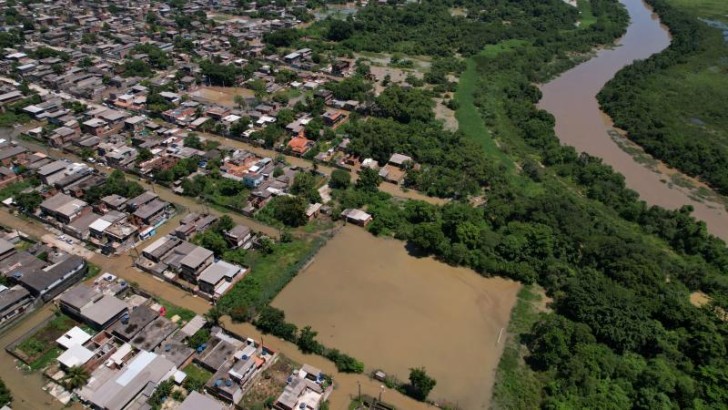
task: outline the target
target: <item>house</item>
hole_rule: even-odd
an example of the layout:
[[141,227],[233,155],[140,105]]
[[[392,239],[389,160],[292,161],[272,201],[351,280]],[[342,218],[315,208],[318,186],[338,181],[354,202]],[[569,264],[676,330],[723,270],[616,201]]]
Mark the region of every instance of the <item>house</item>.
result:
[[298,136],[295,136],[288,142],[287,147],[294,155],[301,156],[308,152],[315,143],[304,136],[302,131]]
[[98,118],[92,118],[82,123],[82,132],[90,134],[97,136],[104,136],[108,134],[108,123],[102,119]]
[[62,126],[53,131],[53,134],[50,135],[49,140],[50,145],[57,147],[61,147],[77,139],[80,134],[78,128],[73,128]]
[[0,94],[0,107],[4,107],[9,104],[11,104],[20,100],[23,99],[23,95],[21,91],[15,90],[16,91],[11,91],[6,93]]
[[182,403],[176,410],[198,410],[202,409],[207,410],[224,410],[228,407],[221,403],[216,400],[212,398],[202,394],[196,391],[192,391],[185,399]]
[[124,342],[129,342],[150,323],[159,316],[160,313],[144,305],[135,307],[130,313],[121,316],[120,320],[112,327],[112,334]]
[[179,226],[171,234],[181,239],[185,240],[197,233],[202,232],[209,228],[217,219],[217,217],[213,215],[202,215],[195,213],[191,213],[181,220]]
[[149,191],[145,191],[145,192],[141,194],[136,197],[129,200],[126,205],[129,212],[133,212],[142,206],[147,204],[158,198],[157,194]]
[[70,163],[62,160],[58,160],[42,166],[38,169],[36,173],[40,178],[42,183],[48,185],[52,185],[58,180],[64,177],[64,171],[69,167]]
[[119,211],[123,210],[128,200],[128,198],[115,194],[113,194],[102,198],[101,199],[102,204],[108,209]]
[[369,224],[372,220],[372,216],[364,211],[357,209],[353,209],[349,208],[351,209],[346,209],[341,213],[341,217],[347,221],[363,227]]
[[283,391],[276,401],[273,408],[277,410],[284,410],[305,409],[318,410],[324,399],[324,390],[320,383],[323,378],[321,371],[309,365],[304,364],[300,370],[296,371],[289,377],[288,382]]
[[65,349],[67,349],[75,345],[83,345],[93,337],[78,326],[75,326],[59,337],[56,341],[58,345]]
[[62,369],[68,369],[72,367],[82,367],[88,363],[95,356],[95,352],[80,344],[77,344],[70,347],[61,354],[57,359]]
[[239,266],[220,260],[211,264],[201,272],[197,278],[197,282],[200,290],[216,298],[221,296],[233,285],[235,281],[240,279],[245,274],[245,269]]
[[33,297],[47,301],[53,298],[82,278],[87,271],[87,265],[84,259],[74,255],[72,255],[59,262],[41,269],[21,269],[12,272],[10,276],[13,281],[21,285],[29,291]]
[[160,263],[164,257],[171,251],[179,245],[183,241],[177,238],[169,236],[165,236],[158,239],[148,246],[142,251],[142,255],[146,258],[154,262]]
[[212,264],[214,255],[212,251],[198,246],[195,246],[192,250],[183,257],[180,262],[180,274],[182,278],[192,283],[197,283],[198,277],[205,268]]
[[139,225],[155,225],[166,218],[168,215],[168,210],[171,205],[167,202],[159,199],[155,199],[150,202],[138,208],[132,215],[132,220]]
[[10,169],[6,167],[0,165],[0,188],[18,181],[22,178]]
[[305,213],[307,218],[309,221],[314,219],[318,217],[319,216],[322,205],[321,203],[313,203],[315,204],[310,204],[307,208]]
[[86,213],[90,212],[90,207],[88,207],[86,202],[72,197],[63,193],[59,193],[45,200],[40,204],[40,208],[43,214],[47,215],[54,218],[59,222],[63,224],[69,224],[77,218]]
[[170,320],[162,316],[157,316],[153,321],[146,326],[129,342],[136,348],[143,351],[152,351],[156,348],[169,336],[177,329],[177,325]]
[[0,284],[0,325],[22,314],[32,303],[33,299],[29,291],[19,285],[9,288]]
[[252,232],[250,228],[244,225],[238,224],[230,230],[224,232],[225,238],[232,247],[237,248],[249,249],[251,246],[253,237]]
[[344,120],[347,116],[345,114],[339,111],[327,110],[322,116],[324,123],[329,126],[333,126]]
[[24,147],[17,145],[10,146],[0,149],[0,162],[2,165],[7,167],[12,165],[15,163],[20,163],[24,162],[28,155],[28,150]]
[[231,113],[230,109],[225,107],[219,106],[214,106],[207,110],[205,114],[213,119],[219,121],[223,119],[225,117]]
[[0,261],[2,261],[17,253],[17,251],[14,245],[10,242],[4,239],[0,238]]
[[86,323],[96,329],[104,329],[108,327],[128,312],[128,305],[116,297],[109,295],[105,295],[92,288],[84,284],[81,284],[62,294],[59,300],[60,309],[69,315],[78,319]]
[[403,154],[393,153],[388,162],[388,164],[395,166],[401,169],[404,169],[408,163],[412,164],[414,162],[412,158]]
[[[155,353],[143,351],[133,358],[122,370],[117,372],[112,377],[98,378],[106,381],[100,384],[90,383],[79,392],[79,397],[94,408],[108,410],[122,410],[151,383],[152,387],[169,378],[177,371],[176,366],[169,360]],[[103,365],[97,371],[108,372]]]
[[351,63],[350,61],[342,60],[336,60],[332,65],[332,74],[336,76],[345,76],[349,71],[351,67]]

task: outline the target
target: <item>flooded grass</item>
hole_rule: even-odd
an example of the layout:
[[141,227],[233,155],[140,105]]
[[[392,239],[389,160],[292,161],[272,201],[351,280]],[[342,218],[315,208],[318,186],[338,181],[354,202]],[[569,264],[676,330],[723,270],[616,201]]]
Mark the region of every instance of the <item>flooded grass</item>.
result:
[[436,401],[446,400],[463,408],[479,408],[488,407],[496,367],[504,345],[499,336],[507,325],[520,286],[514,282],[498,278],[484,278],[467,269],[451,267],[429,258],[412,257],[400,241],[375,237],[358,227],[346,226],[319,253],[312,264],[281,292],[271,304],[284,310],[288,319],[300,327],[310,325],[319,333],[318,339],[327,346],[340,349],[363,361],[369,370],[380,368],[405,381],[411,368],[422,366],[439,382],[429,397]]
[[72,328],[77,325],[77,322],[65,315],[58,314],[45,325],[19,343],[15,349],[15,351],[30,368],[32,370],[39,370],[44,368],[60,355],[61,351],[56,344],[56,339]]
[[529,331],[537,319],[545,298],[540,291],[531,287],[525,287],[518,293],[518,299],[509,324],[506,339],[506,345],[498,367],[493,396],[493,409],[531,408],[537,407],[540,400],[540,383],[536,378],[536,374],[523,364],[524,348],[522,344],[520,335]]
[[247,252],[242,263],[250,268],[250,272],[241,280],[224,296],[219,300],[216,306],[220,313],[231,315],[236,321],[248,320],[253,312],[269,303],[298,272],[324,243],[323,238],[294,240],[293,242],[276,244],[268,255],[263,252]]

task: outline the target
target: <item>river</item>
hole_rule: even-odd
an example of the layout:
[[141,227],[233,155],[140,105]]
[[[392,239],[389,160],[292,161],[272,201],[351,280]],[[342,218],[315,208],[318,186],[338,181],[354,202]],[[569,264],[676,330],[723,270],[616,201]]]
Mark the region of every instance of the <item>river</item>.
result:
[[[656,205],[669,209],[675,209],[685,205],[692,205],[694,209],[693,215],[698,219],[705,222],[710,233],[728,241],[728,219],[724,205],[707,199],[697,199],[696,189],[671,183],[678,180],[687,181],[695,187],[706,188],[703,184],[672,169],[657,161],[650,160],[651,166],[626,152],[610,135],[622,130],[615,130],[611,119],[600,110],[596,95],[619,70],[637,60],[646,58],[665,49],[670,43],[670,34],[650,7],[640,0],[620,0],[630,14],[631,21],[626,33],[617,43],[616,47],[599,50],[594,57],[564,73],[552,81],[540,87],[544,96],[538,106],[552,113],[556,120],[555,131],[561,142],[574,147],[579,152],[585,152],[602,159],[625,177],[626,185],[637,192],[641,199],[652,205]],[[640,157],[648,157],[640,151]],[[631,149],[640,149],[632,144]]]

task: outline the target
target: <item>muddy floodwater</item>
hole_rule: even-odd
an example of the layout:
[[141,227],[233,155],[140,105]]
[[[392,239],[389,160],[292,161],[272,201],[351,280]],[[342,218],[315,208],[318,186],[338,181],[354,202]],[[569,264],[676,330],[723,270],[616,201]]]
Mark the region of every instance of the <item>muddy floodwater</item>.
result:
[[724,206],[707,200],[696,201],[694,190],[668,183],[677,177],[692,181],[695,186],[700,186],[700,183],[669,169],[662,164],[649,166],[639,162],[631,155],[624,151],[610,135],[615,135],[611,119],[602,112],[595,96],[619,70],[638,59],[644,59],[665,49],[670,43],[670,34],[649,7],[640,0],[619,0],[626,6],[632,20],[626,33],[618,42],[616,47],[599,51],[595,57],[564,73],[554,80],[542,86],[543,97],[538,106],[554,114],[556,121],[556,133],[562,143],[575,147],[578,152],[585,152],[601,158],[624,176],[628,187],[638,192],[641,198],[649,204],[674,209],[686,205],[693,205],[695,217],[707,223],[708,231],[728,241],[728,217]]
[[[51,305],[47,305],[34,312],[11,328],[4,331],[0,337],[0,376],[13,395],[12,409],[17,410],[61,409],[65,406],[42,389],[46,383],[40,373],[28,373],[17,368],[18,363],[16,359],[5,351],[5,347],[13,342],[37,325],[41,323],[53,314],[53,309]],[[73,405],[72,409],[81,409],[80,405]]]
[[423,366],[438,382],[429,398],[436,400],[447,400],[464,409],[480,409],[489,408],[496,367],[503,349],[506,328],[520,285],[515,282],[499,278],[485,278],[468,269],[451,267],[429,258],[418,258],[410,255],[401,241],[374,237],[361,228],[350,225],[342,229],[319,253],[313,263],[279,294],[272,304],[284,310],[288,320],[301,327],[309,325],[319,333],[318,339],[327,346],[337,348],[363,361],[369,369],[381,368],[406,381],[411,367]]

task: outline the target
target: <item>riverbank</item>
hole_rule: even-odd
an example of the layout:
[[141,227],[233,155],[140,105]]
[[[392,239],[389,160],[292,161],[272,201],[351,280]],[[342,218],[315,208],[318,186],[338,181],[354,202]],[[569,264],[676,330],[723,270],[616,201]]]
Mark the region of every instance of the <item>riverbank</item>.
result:
[[674,34],[674,40],[668,49],[646,61],[637,63],[621,71],[599,94],[599,100],[604,110],[612,116],[618,126],[629,132],[631,139],[657,158],[691,176],[698,177],[723,194],[728,194],[728,121],[728,78],[725,74],[728,39],[728,3],[708,0],[649,0],[661,11],[661,16]]
[[[660,206],[669,209],[676,209],[689,204],[694,208],[693,215],[698,219],[706,222],[709,232],[724,239],[728,240],[728,214],[723,204],[698,197],[694,189],[669,182],[674,179],[687,180],[691,178],[672,172],[666,173],[667,168],[659,164],[652,167],[646,165],[624,150],[609,134],[616,131],[610,119],[603,114],[596,99],[597,94],[618,71],[638,59],[646,58],[665,49],[670,43],[669,33],[646,3],[621,0],[631,15],[632,21],[626,33],[618,42],[618,47],[600,50],[594,58],[564,73],[552,81],[539,87],[544,94],[538,106],[554,115],[556,133],[562,143],[572,146],[579,152],[585,152],[602,159],[625,177],[626,185],[637,192],[648,204]],[[699,187],[696,180],[694,186]]]

